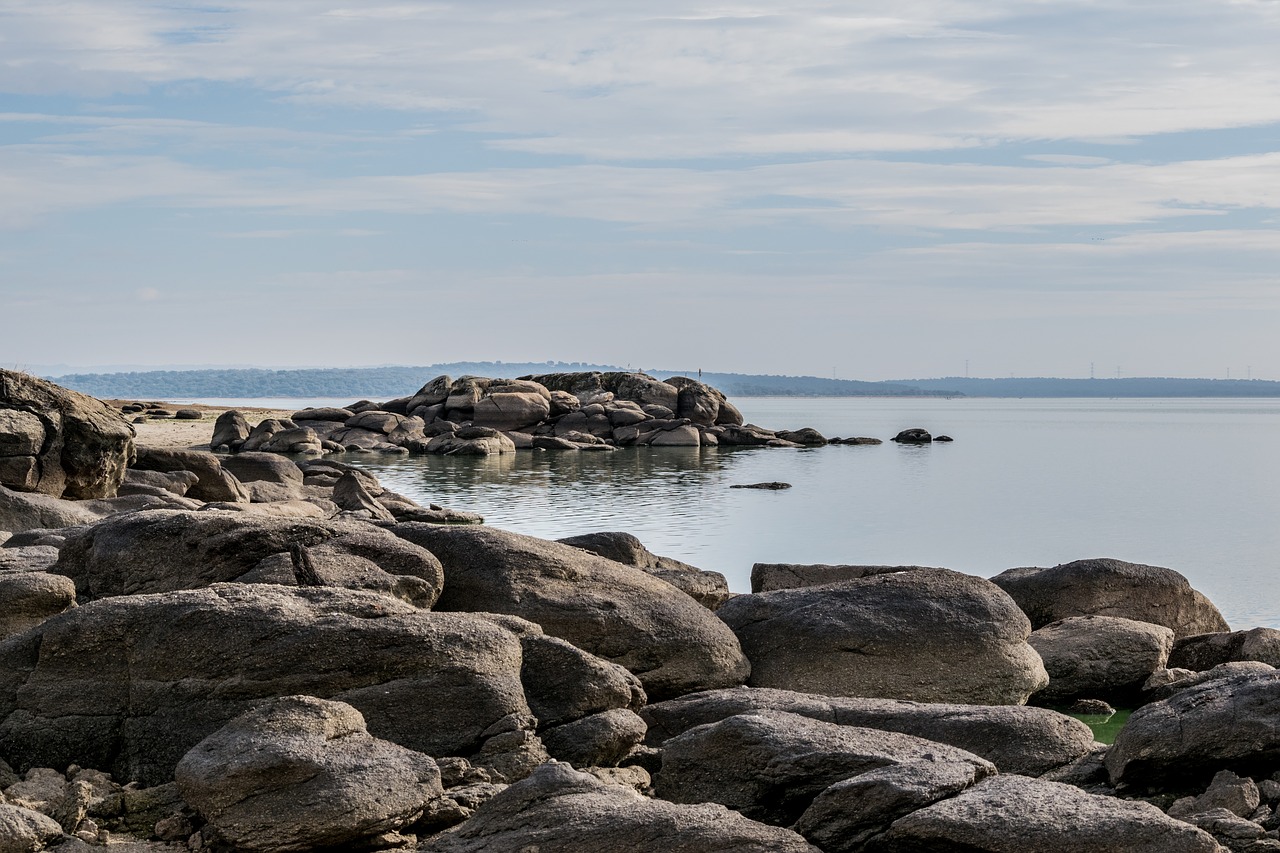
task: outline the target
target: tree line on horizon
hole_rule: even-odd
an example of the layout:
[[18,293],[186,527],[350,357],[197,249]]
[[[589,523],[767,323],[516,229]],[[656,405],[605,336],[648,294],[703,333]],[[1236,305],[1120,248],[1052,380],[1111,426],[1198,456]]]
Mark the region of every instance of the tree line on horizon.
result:
[[[455,362],[423,366],[392,366],[368,368],[241,369],[164,370],[95,374],[70,374],[53,378],[58,384],[96,397],[143,399],[292,397],[301,398],[355,398],[388,399],[409,395],[437,375],[474,375],[498,378],[580,371],[619,371],[625,368],[576,362]],[[776,396],[983,397],[1280,397],[1280,382],[1265,380],[1229,380],[1166,378],[1069,379],[1051,378],[983,378],[953,377],[876,382],[818,377],[649,369],[644,371],[663,380],[675,375],[698,378],[732,397]]]

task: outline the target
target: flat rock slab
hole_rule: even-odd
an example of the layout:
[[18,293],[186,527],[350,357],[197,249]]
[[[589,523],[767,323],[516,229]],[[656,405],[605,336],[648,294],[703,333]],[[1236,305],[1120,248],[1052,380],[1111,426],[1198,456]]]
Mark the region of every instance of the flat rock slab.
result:
[[1083,722],[1048,709],[1023,706],[997,706],[923,703],[895,700],[831,697],[772,689],[743,687],[698,693],[651,705],[639,711],[648,724],[647,743],[655,746],[694,727],[744,713],[769,710],[784,711],[831,723],[901,732],[966,750],[994,763],[1002,772],[1038,775],[1070,763],[1089,753],[1094,746],[1093,733]]
[[1150,804],[1088,794],[1072,786],[1011,775],[991,777],[954,797],[920,809],[895,821],[872,849],[881,853],[920,853],[924,851],[963,851],[967,853],[1150,853],[1221,853],[1217,842],[1210,835],[1186,823],[1172,819]]
[[494,853],[498,851],[542,851],[560,853],[634,853],[638,851],[661,851],[665,853],[822,853],[792,830],[760,824],[717,804],[684,805],[646,798],[622,786],[606,784],[565,764],[549,763],[484,803],[472,818],[454,830],[427,841],[417,849],[422,853]]

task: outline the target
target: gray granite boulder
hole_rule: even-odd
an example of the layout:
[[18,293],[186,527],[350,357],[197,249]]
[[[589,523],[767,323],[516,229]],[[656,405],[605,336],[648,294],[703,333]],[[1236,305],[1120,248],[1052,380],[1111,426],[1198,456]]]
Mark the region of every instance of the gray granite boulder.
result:
[[644,707],[640,712],[648,726],[646,742],[655,746],[694,727],[739,714],[771,710],[788,712],[826,722],[898,732],[954,746],[990,761],[1003,772],[1039,775],[1082,758],[1095,746],[1092,732],[1083,722],[1048,709],[1024,706],[998,706],[922,703],[896,700],[830,697],[771,689],[742,687],[693,694]]
[[134,430],[118,412],[101,401],[27,374],[0,368],[0,485],[16,490],[72,499],[104,498],[114,496],[134,453]]
[[1137,789],[1175,790],[1205,786],[1217,771],[1227,769],[1249,776],[1269,776],[1280,759],[1280,730],[1275,723],[1280,717],[1280,671],[1250,672],[1208,680],[1182,689],[1165,699],[1135,710],[1117,736],[1104,761],[1112,784]]
[[214,427],[210,443],[211,450],[218,450],[237,451],[241,448],[251,432],[251,427],[240,411],[231,410],[223,413],[215,420]]
[[420,844],[419,853],[496,853],[500,851],[554,851],[558,853],[633,853],[639,849],[668,853],[821,853],[793,831],[758,823],[716,804],[681,805],[647,798],[623,786],[609,784],[564,764],[547,763],[527,778],[486,801],[469,820],[451,831]]
[[250,496],[243,484],[232,474],[223,468],[218,457],[211,453],[200,451],[139,447],[133,467],[146,471],[172,472],[189,471],[197,475],[198,481],[187,493],[187,497],[206,502],[249,502]]
[[168,781],[181,757],[202,739],[268,697],[303,694],[346,702],[361,711],[373,736],[431,755],[473,755],[497,733],[520,730],[531,717],[520,679],[520,638],[486,619],[471,615],[431,613],[378,594],[349,590],[221,583],[205,589],[101,599],[57,616],[0,644],[0,752],[18,768],[81,765],[149,785]]
[[718,802],[754,820],[777,825],[791,825],[809,808],[816,796],[832,784],[878,768],[910,762],[927,761],[968,765],[977,780],[997,772],[994,764],[950,746],[899,733],[833,724],[783,712],[766,711],[730,717],[713,724],[696,727],[663,743],[662,768],[655,781],[655,793],[662,798],[681,803]]
[[542,727],[559,725],[614,709],[640,710],[646,704],[646,695],[638,678],[623,667],[590,654],[564,640],[543,635],[538,626],[527,623],[529,630],[520,630],[511,626],[509,620],[498,623],[520,634],[522,649],[521,676],[530,708]]
[[445,588],[436,608],[450,611],[487,611],[517,615],[541,625],[547,634],[561,638],[597,656],[623,666],[640,678],[649,697],[661,699],[699,690],[742,684],[750,668],[732,632],[716,617],[680,591],[642,571],[569,546],[486,527],[443,526],[409,523],[390,528],[398,535],[429,550],[441,560],[445,574]]
[[55,820],[34,810],[0,802],[0,851],[7,853],[34,853],[48,848],[63,838],[63,829]]
[[41,571],[6,570],[0,567],[0,639],[22,632],[41,623],[51,617],[76,606],[75,585],[69,578]]
[[937,802],[954,796],[991,775],[988,768],[970,761],[947,760],[930,756],[876,768],[830,785],[815,798],[793,827],[826,853],[858,853],[876,849],[875,842],[897,819]]
[[[439,595],[444,580],[441,565],[432,554],[382,529],[367,524],[307,519],[275,518],[236,512],[153,510],[112,517],[69,537],[53,570],[73,579],[81,599],[191,589],[221,582],[266,583],[337,586],[378,591],[429,608]],[[300,558],[310,565],[315,577],[300,574]]]
[[1013,775],[991,777],[953,797],[942,800],[899,818],[867,849],[885,853],[922,853],[926,851],[962,851],[966,853],[1209,853],[1221,853],[1212,835],[1169,817],[1150,804],[1090,794],[1072,786]]
[[82,501],[74,501],[51,497],[44,494],[13,491],[0,484],[0,529],[16,533],[36,529],[56,529],[94,523],[105,515],[101,510]]
[[1280,629],[1260,627],[1244,631],[1207,633],[1182,638],[1175,643],[1169,657],[1168,667],[1204,671],[1224,663],[1244,661],[1260,661],[1274,667],[1280,665]]
[[705,571],[677,560],[652,554],[634,535],[623,532],[598,532],[559,539],[558,542],[588,551],[618,562],[644,569],[647,573],[664,580],[680,589],[711,610],[715,610],[732,596],[725,577],[721,573]]
[[305,696],[275,698],[232,720],[194,746],[178,763],[174,776],[184,800],[208,822],[202,833],[205,841],[255,853],[280,853],[339,847],[360,847],[382,834],[402,829],[420,817],[427,802],[443,793],[439,769],[432,758],[370,735],[360,712],[348,704]]
[[1116,617],[1098,616],[1080,616],[1057,621],[1033,631],[1028,641],[1040,656],[1049,675],[1049,685],[1034,695],[1035,704],[1068,705],[1077,698],[1099,699],[1121,706],[1131,706],[1138,701],[1144,684],[1153,673],[1165,666],[1174,641],[1172,630],[1163,626]]
[[1068,617],[1088,615],[1113,616],[1161,625],[1173,629],[1176,638],[1211,632],[1226,631],[1230,629],[1217,609],[1203,594],[1192,588],[1186,578],[1174,570],[1105,558],[1078,560],[1050,568],[1014,568],[990,579],[1007,592],[1030,618],[1034,629]]
[[596,766],[601,767],[615,766],[643,741],[646,730],[645,722],[633,711],[623,708],[616,708],[539,731],[539,735],[550,756],[578,767]]
[[752,666],[750,685],[838,696],[855,696],[983,704],[1020,704],[1049,681],[1038,655],[1026,641],[1031,629],[1026,617],[1003,591],[984,579],[945,570],[933,569],[879,575],[823,586],[738,596],[725,603],[716,613],[737,635]]

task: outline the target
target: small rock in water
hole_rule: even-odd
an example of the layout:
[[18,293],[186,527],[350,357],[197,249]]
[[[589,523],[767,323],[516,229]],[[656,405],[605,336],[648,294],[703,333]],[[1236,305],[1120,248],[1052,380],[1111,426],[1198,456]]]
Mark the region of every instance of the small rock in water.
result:
[[934,437],[933,442],[952,442],[955,440],[953,438],[947,435],[941,435]]
[[930,443],[934,440],[931,435],[927,430],[920,428],[912,428],[900,432],[892,439],[894,442],[910,444],[921,444]]
[[773,481],[774,482],[766,482],[751,484],[741,484],[731,485],[730,488],[737,489],[783,490],[793,487],[789,483]]
[[1068,709],[1069,714],[1111,716],[1115,713],[1115,709],[1105,701],[1096,699],[1078,699]]

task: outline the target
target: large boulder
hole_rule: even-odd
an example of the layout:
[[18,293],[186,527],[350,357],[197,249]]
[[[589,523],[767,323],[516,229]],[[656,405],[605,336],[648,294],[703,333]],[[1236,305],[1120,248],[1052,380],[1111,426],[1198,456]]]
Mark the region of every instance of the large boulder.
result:
[[820,853],[792,830],[756,823],[718,804],[682,805],[646,798],[622,786],[608,784],[563,764],[549,763],[484,803],[472,818],[455,829],[419,845],[419,853],[492,853],[496,851],[555,851],[559,853],[630,853],[639,849],[679,853]]
[[519,729],[530,716],[520,680],[521,652],[519,637],[477,615],[431,613],[374,593],[326,588],[290,588],[266,585],[219,584],[205,589],[104,599],[70,610],[0,644],[0,753],[19,768],[81,765],[149,785],[169,781],[179,759],[198,742],[265,698],[301,694],[344,701],[362,712],[373,735],[433,756],[476,754],[495,731]]
[[1157,670],[1164,668],[1174,641],[1172,630],[1160,625],[1115,617],[1099,616],[1080,616],[1057,621],[1032,632],[1028,641],[1040,656],[1049,675],[1049,685],[1034,695],[1036,704],[1063,705],[1079,698],[1104,700],[1122,707],[1137,703],[1145,682]]
[[189,471],[197,475],[198,481],[187,493],[188,497],[207,502],[249,502],[250,496],[242,483],[232,474],[223,468],[218,457],[211,453],[201,451],[145,447],[138,447],[136,461],[132,464],[140,470],[166,472]]
[[732,596],[726,579],[721,573],[706,571],[674,559],[653,554],[631,533],[609,531],[593,533],[559,539],[560,543],[583,549],[615,561],[640,568],[680,589],[711,610],[715,610]]
[[941,760],[931,755],[923,758],[892,764],[867,771],[832,784],[815,797],[793,828],[828,853],[858,853],[876,849],[875,842],[897,819],[939,801],[956,795],[991,775],[986,768],[968,761]]
[[517,615],[541,625],[545,631],[639,675],[650,698],[661,699],[695,691],[742,684],[750,668],[731,630],[688,596],[640,570],[563,544],[489,528],[446,526],[410,523],[397,525],[391,530],[437,555],[445,567],[445,588],[436,609],[455,611],[489,611]]
[[1228,662],[1259,661],[1275,667],[1280,665],[1280,629],[1260,627],[1244,631],[1208,633],[1185,637],[1176,641],[1169,657],[1167,667],[1203,671]]
[[965,853],[1137,853],[1220,853],[1220,847],[1208,833],[1167,816],[1153,805],[1090,794],[1073,786],[1012,775],[991,777],[951,798],[947,798],[897,819],[877,840],[874,849],[886,853],[921,853],[925,851],[961,851]]
[[640,712],[648,725],[647,742],[655,746],[694,727],[718,721],[734,715],[764,711],[783,711],[830,723],[898,732],[953,746],[989,760],[1003,772],[1038,775],[1073,762],[1094,749],[1092,730],[1078,720],[1041,707],[935,704],[883,699],[837,698],[772,689],[742,687],[698,693],[646,706]]
[[1230,630],[1218,609],[1203,594],[1192,588],[1186,578],[1174,570],[1105,558],[1074,561],[1051,568],[1014,568],[990,579],[1007,592],[1030,618],[1034,629],[1072,616],[1095,615],[1120,617],[1169,627],[1178,638],[1198,634]]
[[153,510],[114,516],[69,537],[52,571],[73,579],[81,600],[199,588],[218,582],[265,583],[341,587],[378,591],[429,608],[439,595],[444,580],[441,565],[432,554],[382,529],[364,523],[281,518],[234,512]]
[[1032,627],[1010,597],[986,580],[946,570],[934,569],[879,575],[823,586],[738,596],[725,603],[716,613],[735,631],[752,666],[750,685],[838,696],[856,696],[983,704],[1020,704],[1049,681],[1039,657],[1026,641]]
[[675,411],[677,417],[689,419],[692,423],[704,426],[716,425],[721,403],[725,396],[717,390],[697,380],[681,376],[667,378],[666,383],[678,389],[677,405]]
[[1136,709],[1118,734],[1104,761],[1112,784],[1141,789],[1179,790],[1204,787],[1218,770],[1229,769],[1247,776],[1268,777],[1280,760],[1280,729],[1275,725],[1280,716],[1280,671],[1248,672],[1215,678],[1181,689],[1168,698]]
[[134,430],[117,411],[98,400],[24,373],[0,369],[0,484],[15,490],[75,499],[114,497],[133,455]]
[[39,812],[26,808],[0,802],[0,850],[4,853],[32,853],[47,849],[47,845],[54,845],[63,838],[63,829],[55,820]]
[[712,724],[697,727],[664,743],[661,770],[655,781],[655,793],[662,798],[681,803],[719,802],[756,821],[791,826],[825,788],[835,783],[881,767],[920,761],[968,765],[975,781],[997,772],[993,764],[962,750],[897,732],[842,726],[784,712],[769,711],[734,716]]
[[442,793],[439,770],[432,758],[370,735],[359,711],[347,704],[303,695],[276,698],[238,717],[197,744],[178,763],[174,776],[183,798],[206,822],[204,840],[255,853],[276,853],[361,845],[384,833],[396,831],[418,819],[426,803]]

